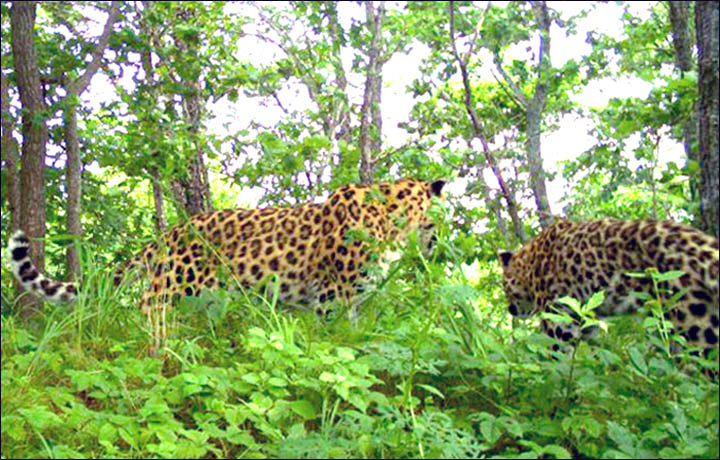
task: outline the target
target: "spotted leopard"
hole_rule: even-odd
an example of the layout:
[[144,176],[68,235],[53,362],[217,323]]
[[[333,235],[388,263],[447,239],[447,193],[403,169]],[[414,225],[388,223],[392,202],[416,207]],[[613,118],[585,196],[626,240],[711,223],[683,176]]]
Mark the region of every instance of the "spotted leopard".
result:
[[[503,280],[509,311],[513,315],[528,315],[535,312],[547,311],[554,307],[565,308],[554,301],[568,295],[585,302],[593,292],[605,290],[605,301],[596,311],[600,317],[633,312],[644,302],[634,292],[652,293],[653,285],[650,279],[630,277],[626,273],[642,271],[653,266],[661,272],[680,270],[685,273],[679,278],[669,282],[667,287],[675,291],[686,289],[685,293],[669,314],[675,328],[683,334],[690,345],[702,347],[706,353],[718,346],[718,239],[691,227],[667,221],[643,220],[629,221],[598,220],[582,222],[560,221],[550,226],[516,252],[500,251],[499,256],[504,272]],[[556,324],[542,319],[542,327],[548,335],[566,342],[581,336],[576,324]]]
[[[134,269],[148,277],[151,287],[142,295],[140,308],[148,316],[156,305],[164,305],[172,295],[196,295],[203,291],[236,286],[253,287],[275,277],[279,286],[279,301],[290,304],[319,305],[336,298],[351,301],[366,278],[365,267],[369,257],[369,243],[366,238],[352,239],[351,230],[359,229],[373,240],[384,242],[405,240],[411,231],[417,231],[419,241],[426,249],[432,247],[434,225],[427,212],[434,197],[441,197],[444,181],[404,180],[375,186],[349,185],[334,191],[323,204],[310,203],[293,208],[238,209],[210,212],[196,215],[169,230],[159,241],[149,244],[117,272],[116,281],[128,270]],[[11,236],[8,247],[13,273],[24,288],[52,301],[72,301],[77,293],[76,284],[49,280],[36,269],[29,256],[29,241],[22,231]]]

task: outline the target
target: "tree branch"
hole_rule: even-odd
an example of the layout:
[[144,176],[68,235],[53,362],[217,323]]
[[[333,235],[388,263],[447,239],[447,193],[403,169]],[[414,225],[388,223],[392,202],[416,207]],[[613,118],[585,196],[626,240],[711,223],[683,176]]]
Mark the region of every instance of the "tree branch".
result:
[[112,32],[113,26],[119,15],[119,1],[113,1],[102,33],[99,38],[92,55],[92,60],[88,65],[84,73],[73,82],[69,86],[68,90],[76,95],[81,94],[87,87],[91,79],[100,67],[103,54],[109,42],[110,36]]

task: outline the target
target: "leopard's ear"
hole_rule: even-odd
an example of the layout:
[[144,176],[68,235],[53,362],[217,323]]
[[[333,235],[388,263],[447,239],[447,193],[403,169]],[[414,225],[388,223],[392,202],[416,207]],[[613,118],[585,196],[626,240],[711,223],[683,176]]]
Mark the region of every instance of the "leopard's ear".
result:
[[446,181],[442,180],[439,180],[432,182],[431,187],[430,187],[432,195],[439,197],[441,196],[441,193],[443,188],[446,183]]
[[500,258],[502,265],[503,269],[507,269],[509,267],[513,254],[511,251],[504,250],[498,252],[498,257]]

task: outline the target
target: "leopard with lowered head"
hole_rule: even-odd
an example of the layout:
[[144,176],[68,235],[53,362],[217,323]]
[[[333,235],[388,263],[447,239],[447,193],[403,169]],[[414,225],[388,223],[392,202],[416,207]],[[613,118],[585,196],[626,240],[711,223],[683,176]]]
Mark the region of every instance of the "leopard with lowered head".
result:
[[[127,270],[137,270],[148,278],[151,287],[141,297],[141,309],[148,316],[156,305],[163,305],[173,295],[196,295],[205,290],[238,286],[245,288],[258,285],[273,277],[277,280],[280,302],[318,306],[335,298],[351,300],[367,278],[364,269],[369,257],[369,242],[362,238],[353,240],[350,230],[359,229],[377,242],[404,241],[411,231],[417,231],[420,244],[427,250],[434,243],[433,222],[427,213],[434,197],[441,197],[444,181],[428,181],[404,179],[396,182],[372,185],[349,185],[334,191],[324,203],[316,204],[310,203],[293,208],[235,209],[198,214],[172,228],[155,242],[149,244],[116,273],[116,283]],[[75,284],[49,280],[36,269],[29,256],[29,241],[23,232],[18,231],[11,237],[8,247],[13,273],[24,288],[52,301],[72,301],[77,293]]]
[[[600,317],[633,312],[644,303],[633,292],[654,293],[651,279],[627,276],[627,272],[638,272],[654,266],[660,272],[679,270],[685,273],[678,278],[667,282],[667,287],[673,291],[687,290],[668,314],[675,328],[683,334],[689,344],[703,348],[706,355],[713,349],[718,347],[718,239],[691,227],[667,221],[643,220],[629,221],[598,220],[581,222],[560,221],[550,226],[516,252],[500,251],[499,256],[504,272],[503,283],[510,313],[514,316],[567,308],[554,302],[560,297],[571,296],[584,303],[594,292],[603,290],[605,294],[604,302],[596,311]],[[577,323],[558,324],[542,319],[542,327],[549,336],[567,342],[581,336]]]

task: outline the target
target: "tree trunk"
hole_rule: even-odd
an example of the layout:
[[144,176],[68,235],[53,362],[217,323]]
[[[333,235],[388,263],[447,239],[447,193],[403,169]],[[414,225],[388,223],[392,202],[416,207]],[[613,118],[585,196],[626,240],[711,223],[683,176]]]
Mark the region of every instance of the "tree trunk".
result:
[[19,223],[31,240],[30,255],[37,268],[42,271],[44,267],[44,239],[46,224],[45,195],[45,168],[46,146],[48,135],[45,117],[46,106],[44,101],[34,44],[34,28],[36,2],[13,2],[11,9],[11,26],[12,48],[17,84],[22,106],[22,155],[21,162]]
[[541,152],[541,139],[540,141],[542,115],[545,109],[548,90],[548,82],[550,66],[550,38],[549,29],[551,23],[548,12],[546,2],[542,1],[533,2],[533,7],[540,34],[540,43],[537,70],[537,80],[532,100],[525,106],[527,127],[526,153],[530,169],[531,184],[541,226],[545,228],[554,222],[547,195],[546,182],[546,174],[543,167]]
[[512,247],[514,242],[509,231],[501,210],[502,206],[502,202],[501,197],[498,195],[493,198],[488,203],[492,210],[495,216],[497,229],[501,234],[506,248]]
[[[691,71],[694,67],[692,52],[693,41],[690,32],[689,22],[690,18],[690,1],[668,1],[669,13],[672,32],[673,45],[675,49],[675,65],[682,75],[686,72]],[[686,156],[688,162],[694,161],[698,162],[697,141],[697,114],[694,110],[690,112],[689,119],[683,123],[683,143]],[[691,201],[698,200],[699,177],[692,176],[689,183],[690,187]],[[695,222],[699,221],[699,216],[694,216]]]
[[183,208],[188,215],[192,215],[212,210],[210,197],[209,186],[206,180],[207,176],[207,169],[204,163],[202,153],[198,151],[197,156],[189,160],[189,164],[186,163],[186,170],[187,178],[175,179],[172,182],[170,187],[177,204]]
[[7,195],[10,218],[10,227],[13,232],[20,228],[19,216],[20,200],[20,186],[18,170],[18,164],[19,160],[17,143],[13,137],[15,122],[9,110],[9,83],[4,73],[1,73],[2,85],[0,99],[2,110],[1,123],[2,121],[2,139],[0,149],[2,161],[5,165],[5,175],[3,179],[7,181],[8,191]]
[[381,149],[382,124],[380,108],[382,79],[381,74],[382,64],[380,58],[381,51],[380,47],[382,23],[384,15],[384,1],[376,9],[372,0],[365,1],[366,9],[366,23],[371,35],[371,40],[368,50],[368,61],[361,114],[360,153],[360,181],[364,184],[372,183],[375,169],[375,160]]
[[66,255],[67,275],[69,280],[77,280],[80,275],[80,267],[77,246],[79,238],[82,234],[81,211],[81,164],[79,140],[77,129],[77,107],[79,97],[87,88],[92,78],[100,67],[102,57],[109,41],[113,25],[119,16],[119,1],[113,1],[103,31],[92,53],[92,58],[83,72],[76,80],[72,81],[63,80],[63,85],[66,92],[63,115],[65,144],[67,157],[66,170],[66,183],[68,195],[67,206],[67,233],[74,237],[67,249]]
[[540,126],[542,109],[532,104],[526,111],[527,130],[526,153],[530,170],[530,180],[533,193],[539,218],[542,228],[545,228],[552,224],[554,220],[551,212],[547,195],[546,182],[546,175],[543,167],[540,136],[541,132]]
[[506,90],[513,95],[525,113],[526,123],[526,157],[530,170],[530,185],[535,201],[541,226],[545,228],[552,224],[554,220],[549,204],[546,186],[546,172],[544,171],[541,153],[541,124],[549,90],[548,83],[550,71],[550,37],[549,30],[551,23],[546,2],[542,1],[531,2],[540,36],[540,44],[538,52],[537,75],[532,99],[528,99],[523,91],[504,70],[498,53],[494,54],[495,66],[503,80],[499,82],[504,85]]
[[[202,103],[199,92],[199,87],[194,87],[198,92],[189,96],[185,95],[183,115],[185,121],[189,126],[189,132],[192,138],[194,149],[193,154],[187,156],[184,163],[185,171],[178,171],[180,177],[173,179],[170,187],[177,204],[181,206],[189,216],[212,210],[207,168],[204,162],[204,151],[199,138]],[[169,100],[169,104],[174,103]]]
[[79,139],[77,129],[77,108],[72,101],[66,101],[63,116],[65,145],[67,157],[66,170],[66,183],[68,196],[67,201],[67,233],[74,237],[68,246],[66,254],[67,276],[69,280],[77,280],[80,275],[80,267],[77,249],[77,241],[82,234],[81,215],[81,164],[79,148]]
[[[195,150],[194,154],[188,156],[186,161],[184,174],[180,174],[180,178],[174,180],[171,187],[176,197],[189,215],[192,215],[212,210],[207,168],[204,162],[204,147],[200,138],[201,126],[204,104],[200,81],[192,81],[180,79],[179,83],[187,88],[182,95],[183,105],[183,118],[188,127],[188,131],[193,143]],[[196,55],[197,43],[191,40],[187,40],[181,36],[175,36],[174,40],[179,49],[186,55]],[[191,21],[195,13],[191,8],[181,8],[181,14],[182,20]]]
[[718,137],[719,85],[718,68],[719,64],[718,49],[720,45],[720,3],[713,1],[696,1],[695,6],[695,13],[698,55],[698,89],[699,93],[698,112],[699,128],[698,132],[699,144],[700,176],[700,205],[702,221],[702,229],[717,237],[720,224],[718,211],[720,191],[719,181],[718,177],[720,168],[718,156],[720,147]]
[[672,35],[673,45],[675,49],[675,64],[677,68],[684,72],[689,71],[692,67],[692,39],[690,35],[689,20],[689,11],[690,1],[668,1],[670,23],[672,30]]

